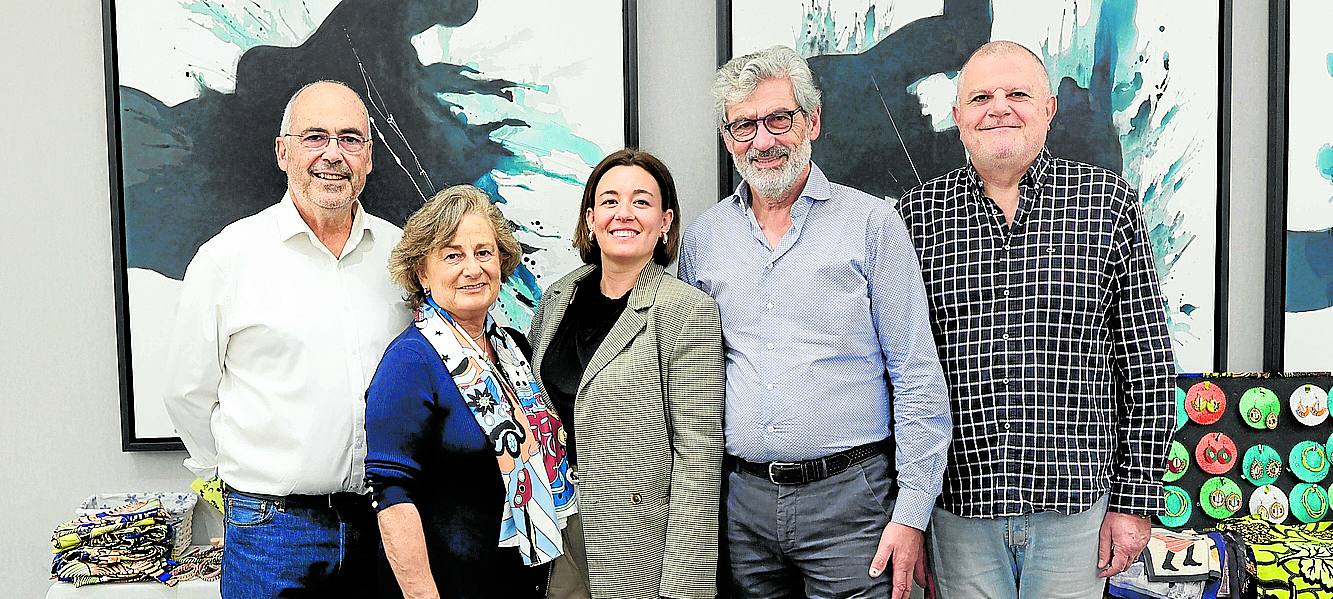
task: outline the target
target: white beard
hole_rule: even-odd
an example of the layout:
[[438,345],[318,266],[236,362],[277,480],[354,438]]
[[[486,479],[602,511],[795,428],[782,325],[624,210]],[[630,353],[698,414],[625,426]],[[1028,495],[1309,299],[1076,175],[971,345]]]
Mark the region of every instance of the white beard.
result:
[[[780,198],[789,193],[801,174],[809,164],[812,152],[811,142],[807,137],[792,150],[780,145],[776,145],[764,152],[753,149],[748,150],[744,158],[733,156],[733,161],[738,171],[754,193],[764,198]],[[762,169],[755,166],[752,161],[762,156],[785,156],[788,158],[780,169]]]

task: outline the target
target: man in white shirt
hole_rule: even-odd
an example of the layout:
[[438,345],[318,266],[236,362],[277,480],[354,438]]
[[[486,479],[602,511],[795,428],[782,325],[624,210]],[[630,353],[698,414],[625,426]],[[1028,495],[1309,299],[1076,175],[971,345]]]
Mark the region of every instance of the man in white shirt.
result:
[[364,480],[364,391],[387,345],[411,318],[386,269],[388,255],[401,236],[399,228],[364,211],[358,199],[373,165],[368,112],[358,94],[341,83],[322,81],[303,86],[288,102],[274,147],[278,166],[287,175],[287,192],[278,204],[230,225],[201,247],[186,271],[172,344],[166,407],[190,455],[184,465],[205,480],[217,474],[224,482],[227,509],[222,594],[226,598],[267,598],[297,589],[318,597],[373,595],[378,535]]

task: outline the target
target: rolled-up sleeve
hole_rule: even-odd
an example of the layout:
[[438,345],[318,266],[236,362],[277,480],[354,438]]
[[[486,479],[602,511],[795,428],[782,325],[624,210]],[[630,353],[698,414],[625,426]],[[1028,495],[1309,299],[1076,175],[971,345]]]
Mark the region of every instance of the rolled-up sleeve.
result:
[[867,230],[867,264],[872,316],[893,390],[893,437],[895,441],[899,491],[892,518],[894,522],[924,530],[929,521],[935,501],[941,492],[952,428],[948,391],[930,326],[928,306],[918,260],[901,217],[890,207]]
[[[367,390],[366,411],[367,450],[366,472],[378,512],[399,503],[414,503],[421,479],[422,466],[432,448],[438,446],[440,421],[436,390],[443,391],[435,383],[431,360],[439,363],[438,357],[423,355],[405,342],[396,342],[386,351]],[[457,393],[453,385],[446,386]]]

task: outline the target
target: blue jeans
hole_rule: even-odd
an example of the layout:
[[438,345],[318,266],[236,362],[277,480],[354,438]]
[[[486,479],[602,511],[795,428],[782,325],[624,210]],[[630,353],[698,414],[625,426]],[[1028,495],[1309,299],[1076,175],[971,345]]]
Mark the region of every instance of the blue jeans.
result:
[[893,508],[888,458],[882,454],[851,466],[845,471],[825,479],[801,485],[778,485],[749,473],[734,471],[728,474],[726,502],[725,533],[730,560],[732,589],[736,596],[751,598],[818,598],[889,597],[891,573],[871,579],[867,572]]
[[1107,579],[1096,577],[1099,532],[1108,505],[1104,496],[1088,509],[1080,514],[1066,515],[1053,512],[1041,512],[1022,516],[991,518],[963,518],[936,507],[926,534],[927,554],[942,599],[982,597],[993,599],[1057,599],[1101,599]]
[[374,597],[379,539],[377,526],[368,498],[336,502],[336,506],[299,507],[229,489],[225,493],[226,514],[221,594],[224,599],[263,599],[279,597]]

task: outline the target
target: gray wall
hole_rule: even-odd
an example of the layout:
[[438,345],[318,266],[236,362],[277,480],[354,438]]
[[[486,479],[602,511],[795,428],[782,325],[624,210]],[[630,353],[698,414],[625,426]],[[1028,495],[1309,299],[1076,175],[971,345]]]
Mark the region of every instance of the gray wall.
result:
[[[6,17],[0,20],[0,81],[6,82],[0,105],[6,123],[0,148],[0,203],[11,224],[0,240],[0,393],[6,412],[0,423],[0,482],[0,577],[6,597],[40,597],[47,583],[49,532],[86,496],[97,491],[183,490],[191,478],[179,464],[183,454],[122,453],[119,448],[118,383],[111,258],[100,3],[90,0],[52,0],[44,3],[6,2]],[[707,90],[714,64],[714,3],[703,0],[662,2],[640,1],[640,85],[642,146],[674,165],[687,221],[716,200],[715,164],[717,145]],[[1262,60],[1243,59],[1234,80],[1234,97],[1246,100],[1234,113],[1232,207],[1230,369],[1258,370],[1261,359],[1262,281],[1265,183],[1261,175],[1265,157],[1265,69]],[[1236,55],[1244,57],[1266,57],[1265,2],[1236,2]],[[220,533],[216,517],[196,523],[196,539]]]

